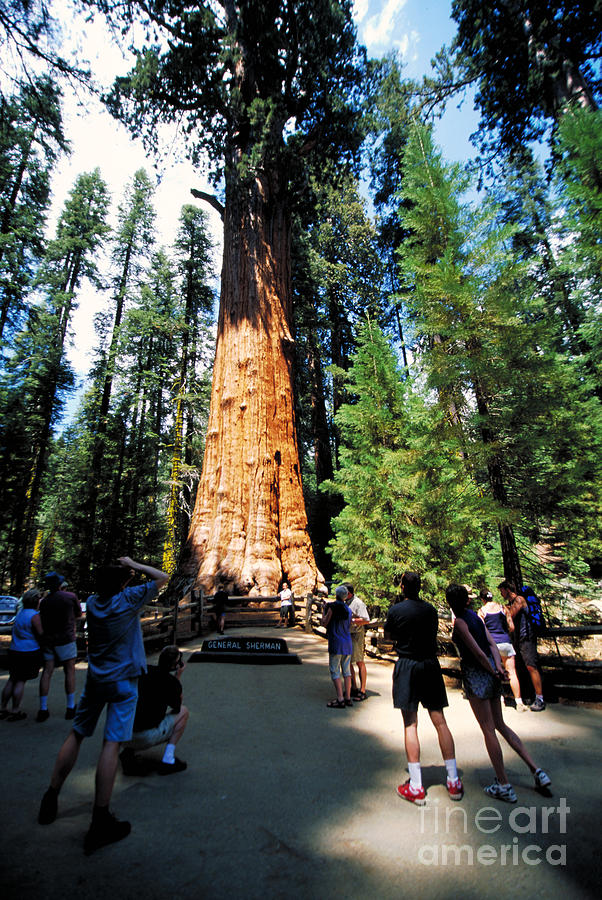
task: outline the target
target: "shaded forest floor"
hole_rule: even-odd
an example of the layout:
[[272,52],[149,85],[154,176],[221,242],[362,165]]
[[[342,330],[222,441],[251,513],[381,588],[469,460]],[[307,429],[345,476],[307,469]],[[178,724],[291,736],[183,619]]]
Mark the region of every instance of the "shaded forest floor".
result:
[[[597,810],[591,799],[598,794],[602,710],[554,705],[541,714],[506,712],[507,721],[520,732],[537,762],[551,773],[554,797],[546,799],[535,792],[527,769],[506,747],[505,759],[518,795],[518,808],[492,803],[482,791],[493,778],[478,727],[459,690],[450,689],[447,717],[455,737],[458,762],[467,793],[462,803],[452,803],[445,792],[443,768],[434,730],[421,713],[419,729],[427,806],[420,809],[396,797],[395,787],[406,778],[401,719],[391,702],[391,664],[368,660],[368,700],[343,711],[325,707],[332,694],[325,641],[315,635],[265,628],[261,636],[286,637],[290,651],[300,654],[302,666],[188,665],[183,675],[184,695],[192,717],[177,754],[188,762],[188,770],[170,778],[127,778],[118,773],[112,804],[117,816],[132,821],[132,834],[124,841],[84,858],[81,845],[90,817],[95,765],[102,735],[84,742],[78,764],[62,791],[58,821],[46,827],[36,825],[37,810],[58,749],[68,730],[60,672],[52,679],[49,721],[35,724],[36,684],[27,684],[24,705],[29,717],[21,723],[0,722],[3,795],[1,878],[5,900],[27,895],[32,900],[60,900],[75,891],[79,900],[99,900],[111,891],[124,900],[160,900],[174,895],[186,900],[328,898],[396,900],[417,895],[432,900],[545,896],[553,900],[584,900],[598,895]],[[461,858],[442,861],[446,847],[463,847]],[[77,664],[77,689],[82,690],[86,664]],[[478,852],[496,854],[492,865],[479,862]],[[513,853],[502,867],[500,853],[504,844]],[[249,629],[233,629],[230,634],[253,634]],[[186,646],[186,653],[201,646],[198,640]],[[571,811],[560,816],[561,803]]]

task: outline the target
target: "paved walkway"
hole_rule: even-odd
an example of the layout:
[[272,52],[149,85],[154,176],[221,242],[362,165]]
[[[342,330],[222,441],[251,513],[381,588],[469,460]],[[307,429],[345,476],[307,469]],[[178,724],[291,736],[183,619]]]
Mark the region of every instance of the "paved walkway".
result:
[[[392,709],[390,694],[391,665],[368,661],[368,701],[344,710],[327,710],[325,703],[333,694],[328,675],[325,641],[297,630],[263,629],[260,636],[284,636],[303,661],[301,666],[189,665],[184,674],[184,695],[193,715],[178,754],[188,761],[188,771],[169,777],[125,778],[119,773],[112,801],[117,816],[132,821],[132,834],[122,842],[84,858],[81,845],[90,817],[94,770],[101,735],[84,742],[79,762],[60,795],[59,818],[52,826],[37,826],[37,811],[57,751],[70,725],[63,719],[62,675],[55,672],[50,695],[51,719],[36,725],[36,685],[27,684],[24,707],[30,716],[22,723],[0,722],[2,794],[0,883],[4,900],[114,897],[122,900],[298,898],[302,900],[420,898],[558,898],[569,900],[599,896],[600,860],[600,746],[602,710],[554,705],[541,714],[506,714],[554,782],[554,797],[546,800],[535,792],[526,766],[507,749],[505,756],[521,809],[489,801],[481,789],[491,780],[491,770],[476,723],[460,692],[450,691],[449,719],[467,792],[462,804],[449,801],[435,735],[426,715],[421,715],[422,762],[429,803],[421,810],[397,798],[394,787],[406,778],[400,714]],[[78,664],[78,692],[83,684],[86,666]],[[253,633],[239,628],[231,634]]]

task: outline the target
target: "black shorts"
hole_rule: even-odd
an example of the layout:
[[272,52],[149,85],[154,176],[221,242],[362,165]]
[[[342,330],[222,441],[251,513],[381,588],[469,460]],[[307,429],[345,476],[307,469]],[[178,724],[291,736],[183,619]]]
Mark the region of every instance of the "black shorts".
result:
[[28,651],[17,651],[9,649],[8,656],[9,676],[13,682],[23,682],[37,678],[43,659],[42,650]]
[[399,658],[395,664],[393,675],[393,700],[394,708],[413,711],[417,710],[419,702],[428,710],[440,710],[448,705],[447,695],[438,660],[434,659],[419,661],[403,658]]
[[538,668],[539,664],[537,649],[537,640],[527,640],[525,641],[521,641],[517,647],[517,649],[525,665],[534,668]]

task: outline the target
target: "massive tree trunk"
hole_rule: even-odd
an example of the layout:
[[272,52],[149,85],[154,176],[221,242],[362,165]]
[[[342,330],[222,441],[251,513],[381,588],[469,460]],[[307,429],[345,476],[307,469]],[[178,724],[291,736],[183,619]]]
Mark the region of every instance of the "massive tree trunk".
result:
[[293,400],[289,224],[286,200],[285,177],[280,178],[275,168],[269,173],[258,173],[244,185],[231,173],[227,178],[221,298],[211,402],[203,466],[189,536],[178,573],[196,579],[196,584],[212,591],[220,579],[233,591],[253,594],[274,593],[284,578],[297,594],[318,588],[324,581],[316,566],[307,527],[297,443]]

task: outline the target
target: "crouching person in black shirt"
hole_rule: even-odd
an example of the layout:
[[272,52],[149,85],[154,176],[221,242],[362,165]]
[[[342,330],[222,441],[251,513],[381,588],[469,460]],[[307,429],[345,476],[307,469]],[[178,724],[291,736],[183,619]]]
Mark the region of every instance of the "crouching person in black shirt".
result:
[[[185,666],[180,650],[175,646],[168,646],[161,651],[157,666],[148,666],[148,672],[139,678],[138,697],[132,739],[123,745],[120,757],[124,775],[146,775],[155,767],[160,775],[167,775],[186,770],[187,764],[175,756],[176,746],[183,734],[189,717],[188,709],[182,705],[182,687],[180,679]],[[158,765],[137,756],[137,752],[163,743],[167,744],[161,761]]]

